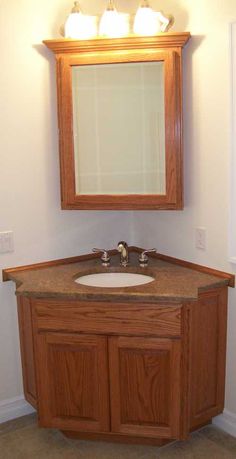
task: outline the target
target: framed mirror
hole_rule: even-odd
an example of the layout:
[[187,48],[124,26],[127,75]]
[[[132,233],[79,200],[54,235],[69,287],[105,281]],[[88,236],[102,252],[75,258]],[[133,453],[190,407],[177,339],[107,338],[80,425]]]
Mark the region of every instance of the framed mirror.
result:
[[181,58],[182,48],[189,38],[189,33],[177,34],[169,33],[151,37],[131,37],[120,39],[99,39],[86,41],[66,40],[52,40],[43,42],[56,53],[57,65],[58,108],[62,209],[125,209],[183,209],[182,188],[182,105]]

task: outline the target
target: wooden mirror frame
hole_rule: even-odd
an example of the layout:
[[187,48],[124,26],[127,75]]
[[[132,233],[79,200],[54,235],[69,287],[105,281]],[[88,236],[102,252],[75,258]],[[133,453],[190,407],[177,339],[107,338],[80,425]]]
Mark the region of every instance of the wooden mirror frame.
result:
[[[57,65],[58,117],[59,129],[60,168],[61,176],[61,209],[100,210],[135,210],[170,209],[176,210],[183,208],[182,151],[182,49],[191,36],[187,31],[183,33],[168,33],[150,37],[129,36],[124,38],[114,39],[73,40],[69,39],[49,40],[44,41],[45,45],[55,53]],[[76,194],[74,152],[73,122],[72,83],[72,66],[84,65],[135,62],[154,62],[159,61],[164,61],[165,109],[165,153],[166,175],[166,194],[132,194],[108,195],[104,194],[94,195]]]

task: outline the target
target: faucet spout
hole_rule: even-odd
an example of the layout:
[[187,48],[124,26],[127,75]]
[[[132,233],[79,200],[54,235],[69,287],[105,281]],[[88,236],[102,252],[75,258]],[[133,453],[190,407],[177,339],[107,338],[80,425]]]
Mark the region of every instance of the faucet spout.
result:
[[124,241],[120,241],[118,244],[117,249],[119,253],[120,251],[120,262],[121,266],[126,267],[128,265],[129,261],[128,246],[126,242]]

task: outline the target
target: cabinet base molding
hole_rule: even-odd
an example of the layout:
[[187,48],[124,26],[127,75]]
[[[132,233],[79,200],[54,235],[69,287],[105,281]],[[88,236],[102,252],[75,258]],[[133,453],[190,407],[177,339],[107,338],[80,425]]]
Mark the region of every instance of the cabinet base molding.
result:
[[[115,443],[138,444],[144,445],[163,446],[171,443],[176,442],[176,439],[152,438],[137,437],[128,435],[123,435],[112,433],[99,433],[85,432],[65,431],[61,431],[63,435],[69,438],[73,439],[77,439],[93,441],[103,441]],[[209,419],[207,422],[203,423],[198,426],[191,429],[191,433],[208,425],[212,424],[212,419]],[[222,416],[218,416],[218,417],[214,419],[214,424],[221,426],[217,422],[218,418],[222,418]],[[236,430],[234,435],[236,437]],[[236,429],[236,424],[234,428]]]
[[138,437],[127,435],[123,435],[112,433],[103,433],[81,432],[65,431],[61,431],[63,435],[69,438],[76,439],[95,441],[103,441],[115,443],[138,444],[145,445],[162,446],[177,441],[174,439],[150,438]]

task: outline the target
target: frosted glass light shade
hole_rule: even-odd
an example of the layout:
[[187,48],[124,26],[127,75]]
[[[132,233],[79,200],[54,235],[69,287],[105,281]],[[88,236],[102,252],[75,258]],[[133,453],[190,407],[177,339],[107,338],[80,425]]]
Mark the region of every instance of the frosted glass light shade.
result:
[[81,24],[83,27],[83,17],[82,13],[78,12],[79,13],[71,13],[68,17],[65,23],[65,37],[68,38],[79,38],[80,32],[81,34],[80,28],[81,30]]
[[128,15],[118,13],[116,9],[112,0],[110,0],[107,8],[103,14],[100,21],[99,28],[99,35],[110,37],[119,37],[123,36],[128,35],[129,31],[129,26]]
[[156,16],[154,12],[150,6],[140,6],[135,16],[134,25],[134,32],[135,34],[144,35],[154,35],[160,31],[160,25],[157,20]]
[[97,18],[94,16],[87,16],[80,13],[71,13],[67,19],[65,25],[65,37],[75,39],[85,39],[93,37],[97,35]]
[[167,32],[166,31],[171,25],[171,21],[172,23],[173,21],[173,15],[172,17],[172,21],[171,20],[171,16],[167,17],[160,11],[158,12],[154,12],[154,14],[157,20],[159,25],[158,26],[158,33],[159,31],[163,32]]
[[64,29],[66,38],[79,39],[87,39],[97,35],[97,18],[94,16],[89,16],[82,14],[79,5],[78,1],[75,1],[72,10],[65,23]]
[[113,36],[117,35],[115,30],[117,26],[118,18],[118,14],[116,10],[106,10],[103,14],[100,21],[99,30],[99,34],[102,35],[109,36]]

